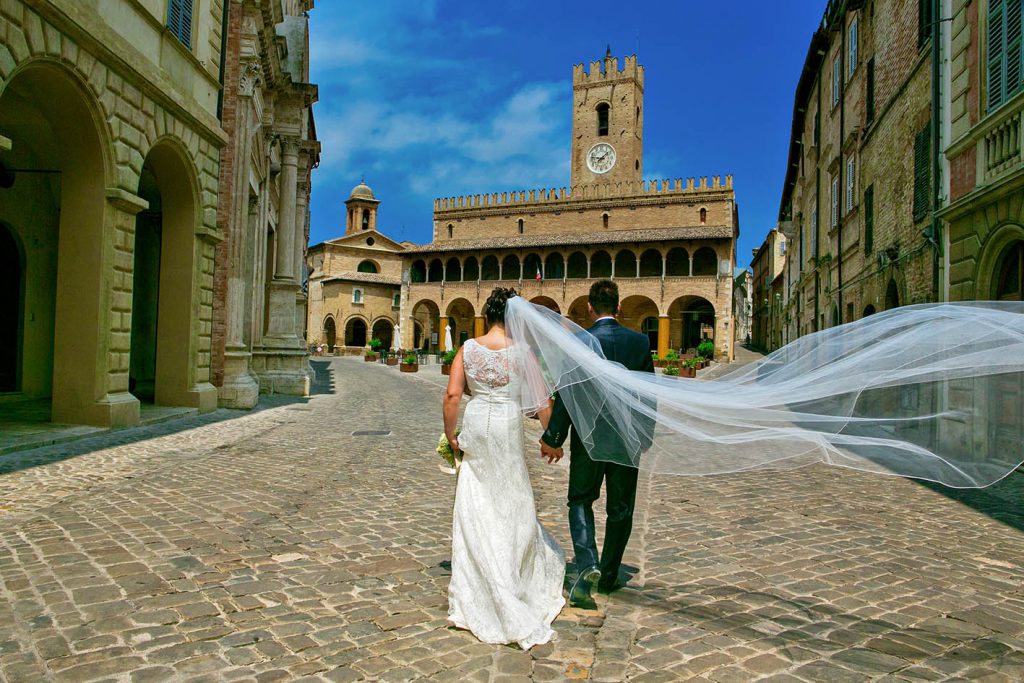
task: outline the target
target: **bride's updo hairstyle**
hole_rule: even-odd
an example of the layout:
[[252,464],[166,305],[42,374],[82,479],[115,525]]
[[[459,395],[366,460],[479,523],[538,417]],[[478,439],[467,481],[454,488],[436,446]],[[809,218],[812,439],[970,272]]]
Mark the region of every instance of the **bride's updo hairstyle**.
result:
[[504,323],[506,309],[508,300],[517,295],[514,289],[497,287],[492,292],[486,301],[484,307],[483,312],[488,324],[500,323]]

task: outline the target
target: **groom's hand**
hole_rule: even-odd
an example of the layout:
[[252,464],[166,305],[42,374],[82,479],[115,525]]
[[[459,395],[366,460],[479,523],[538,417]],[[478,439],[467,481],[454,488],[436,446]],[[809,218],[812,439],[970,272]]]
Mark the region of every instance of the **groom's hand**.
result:
[[541,456],[547,459],[549,464],[557,462],[562,458],[564,453],[562,448],[554,448],[550,446],[543,441],[540,442],[541,450]]

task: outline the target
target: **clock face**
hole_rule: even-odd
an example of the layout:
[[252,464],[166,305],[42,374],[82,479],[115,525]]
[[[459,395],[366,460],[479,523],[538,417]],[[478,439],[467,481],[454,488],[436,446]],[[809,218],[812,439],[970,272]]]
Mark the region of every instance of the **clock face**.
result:
[[614,148],[610,143],[601,142],[594,145],[587,154],[587,164],[589,169],[593,172],[599,174],[604,174],[611,170],[615,163],[616,159],[616,153]]

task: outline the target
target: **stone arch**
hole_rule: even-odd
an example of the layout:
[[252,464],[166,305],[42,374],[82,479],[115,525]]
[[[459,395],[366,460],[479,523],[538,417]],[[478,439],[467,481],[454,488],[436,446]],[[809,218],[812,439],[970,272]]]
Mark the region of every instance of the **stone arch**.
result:
[[583,295],[575,298],[570,304],[566,311],[566,317],[578,325],[585,328],[591,324],[590,318],[588,312],[588,295]]
[[16,392],[20,390],[20,381],[22,369],[23,337],[24,333],[25,257],[23,246],[16,232],[6,224],[0,221],[0,393]]
[[662,277],[663,261],[661,252],[656,249],[647,249],[642,254],[640,258],[639,269],[641,277]]
[[690,276],[690,264],[689,255],[686,249],[682,247],[673,247],[668,251],[666,259],[666,276]]
[[417,259],[410,265],[410,281],[414,283],[422,283],[427,281],[427,267],[425,261],[422,259]]
[[622,249],[616,254],[615,261],[615,274],[616,278],[635,278],[637,275],[637,259],[635,253],[629,249]]
[[473,336],[475,316],[474,307],[468,299],[459,297],[448,303],[446,310],[446,314],[451,331],[454,348],[458,348],[465,341]]
[[518,280],[520,277],[520,261],[518,256],[514,254],[508,254],[502,259],[501,268],[501,278],[504,280]]
[[449,258],[445,264],[444,275],[444,281],[457,282],[462,281],[462,268],[461,263],[458,258],[453,256]]
[[497,256],[493,254],[489,254],[483,258],[481,265],[480,278],[481,280],[490,281],[498,280],[500,275],[499,268],[499,262]]
[[427,282],[441,282],[444,277],[444,266],[440,258],[433,258],[429,264],[427,274]]
[[567,260],[566,275],[567,279],[586,279],[588,276],[588,267],[586,255],[580,251],[576,251],[571,254]]
[[713,276],[717,274],[718,259],[716,251],[710,247],[705,246],[696,250],[693,259],[693,276]]
[[611,277],[612,271],[612,259],[608,252],[603,250],[600,250],[593,253],[590,260],[590,277],[595,278],[606,278]]
[[368,325],[366,319],[360,315],[356,314],[350,316],[345,323],[345,336],[344,341],[346,347],[356,347],[361,348],[366,346],[369,340],[368,333]]
[[668,310],[670,334],[669,340],[669,347],[686,352],[696,347],[705,336],[715,340],[715,324],[716,312],[713,304],[702,296],[694,295],[684,295],[674,300],[670,305]]
[[901,299],[899,286],[896,281],[895,277],[890,279],[886,288],[885,299],[885,310],[887,310],[901,306]]
[[[125,283],[123,273],[115,272],[111,244],[123,245],[130,235],[130,215],[142,207],[132,192],[113,188],[118,178],[111,133],[101,101],[91,83],[75,68],[51,58],[28,59],[0,80],[0,131],[14,143],[11,150],[4,153],[4,163],[12,168],[53,169],[59,174],[14,174],[14,184],[3,192],[0,216],[26,244],[40,244],[39,256],[25,261],[24,295],[36,321],[21,334],[20,389],[25,399],[53,398],[51,416],[55,422],[126,425],[138,420],[138,402],[126,395],[127,377],[120,365],[124,356],[128,317],[112,310],[111,299],[130,299],[130,283]],[[60,352],[71,346],[75,352]]]
[[149,207],[136,216],[129,367],[129,389],[138,399],[164,405],[211,407],[216,404],[216,391],[209,382],[209,368],[199,369],[199,313],[200,303],[197,260],[199,253],[197,231],[202,211],[197,171],[187,150],[176,138],[161,138],[147,153],[140,175],[138,195],[149,203]]
[[480,279],[480,269],[478,261],[475,256],[470,256],[463,262],[463,279],[467,281],[476,281]]
[[440,309],[437,303],[430,299],[420,299],[411,308],[415,334],[415,324],[419,325],[421,329],[421,338],[417,344],[414,333],[414,341],[416,348],[429,351],[437,348],[437,344],[434,340],[433,335],[443,333],[439,326]]
[[873,304],[868,304],[863,311],[862,317],[867,317],[876,313],[876,310]]
[[550,252],[545,259],[544,269],[545,279],[560,280],[565,278],[565,265],[563,257],[560,252]]
[[556,301],[550,297],[544,296],[537,296],[529,300],[533,303],[547,308],[557,313],[562,313]]
[[393,321],[385,316],[381,316],[372,323],[370,337],[372,339],[379,339],[382,343],[384,349],[391,349],[393,344],[394,326]]
[[1011,243],[1005,250],[997,265],[990,297],[995,300],[1012,301],[1024,301],[1024,240]]
[[323,324],[323,334],[324,340],[327,346],[328,353],[334,353],[337,341],[337,329],[335,320],[333,315],[327,315]]
[[1024,240],[1024,226],[1011,223],[1005,223],[989,233],[984,242],[975,271],[975,288],[974,297],[978,299],[990,299],[994,297],[999,287],[999,271],[1004,259],[1014,244]]
[[371,259],[363,259],[358,265],[356,271],[364,273],[380,273],[380,265],[375,261]]
[[[657,322],[659,311],[657,304],[647,296],[639,295],[626,296],[620,303],[621,310],[619,320],[625,326],[635,331],[643,333],[649,338],[651,350],[656,350],[658,346]],[[645,324],[651,317],[655,321],[653,330],[648,329]]]
[[531,280],[535,279],[538,273],[542,273],[542,260],[539,254],[531,252],[524,257],[523,264],[523,280]]

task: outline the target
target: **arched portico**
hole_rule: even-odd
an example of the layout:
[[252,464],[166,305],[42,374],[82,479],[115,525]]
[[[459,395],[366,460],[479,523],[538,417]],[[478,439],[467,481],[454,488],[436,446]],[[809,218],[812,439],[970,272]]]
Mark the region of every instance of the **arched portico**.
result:
[[[468,339],[474,336],[475,317],[474,308],[471,302],[464,298],[457,298],[449,303],[446,310],[447,323],[451,330],[453,347],[458,348]],[[442,329],[440,334],[444,335],[446,331]]]
[[695,349],[703,339],[709,339],[715,341],[716,332],[715,327],[716,312],[712,303],[701,296],[688,295],[680,297],[674,300],[669,307],[669,347],[684,352]]

